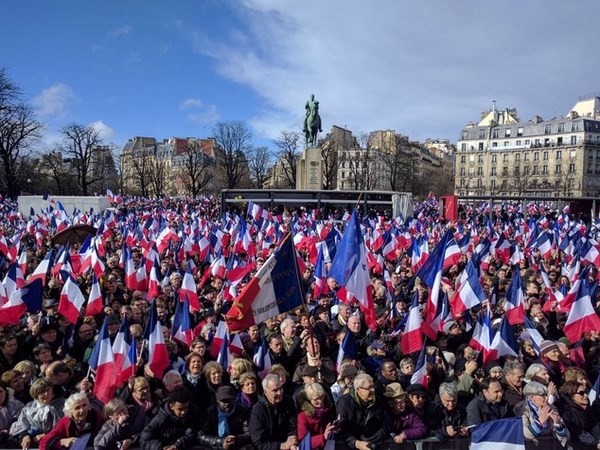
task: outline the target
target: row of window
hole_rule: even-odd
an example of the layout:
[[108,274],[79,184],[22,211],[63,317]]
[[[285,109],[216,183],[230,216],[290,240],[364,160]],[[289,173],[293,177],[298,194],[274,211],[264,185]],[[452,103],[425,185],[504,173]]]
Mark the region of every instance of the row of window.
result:
[[[514,183],[509,183],[508,180],[502,180],[500,184],[493,178],[490,182],[490,189],[493,190],[497,188],[508,189],[506,188],[519,189],[523,189],[527,187],[526,185],[527,183],[522,184]],[[479,178],[470,183],[471,180],[467,179],[459,179],[458,188],[466,188],[471,187],[480,188],[484,187],[483,180]],[[572,178],[567,178],[567,187],[571,188],[575,187],[575,180]],[[552,185],[548,184],[549,188]],[[458,195],[464,195],[463,193]]]
[[[550,156],[550,151],[543,151],[541,152],[543,161],[548,161]],[[555,160],[562,160],[562,150],[555,150]],[[540,152],[538,151],[533,152],[533,161],[540,161]],[[483,153],[477,155],[477,163],[483,163],[485,158]],[[502,158],[503,162],[509,162],[510,153],[503,153]],[[515,162],[521,162],[521,153],[513,153]],[[523,161],[529,161],[530,157],[529,156],[531,152],[523,152]],[[497,162],[498,154],[491,154],[491,163],[493,164]],[[570,158],[576,158],[577,154],[577,150],[572,150],[569,154]],[[466,163],[467,159],[467,155],[460,155],[460,163]],[[475,155],[471,154],[469,157],[469,162],[475,162]],[[600,150],[596,150],[596,157],[600,159]]]
[[[580,130],[580,122],[571,122],[570,130],[564,128],[570,128],[565,126],[565,123],[552,124],[546,124],[544,128],[544,134],[560,133],[567,132],[575,132]],[[513,128],[493,128],[491,131],[491,138],[496,139],[502,136],[506,138],[514,136],[519,137],[524,135],[524,127],[517,127],[515,135],[514,132],[515,132]],[[486,139],[488,135],[488,128],[479,128],[479,139]],[[462,139],[464,140],[468,139],[468,135],[467,131],[463,131]]]
[[[526,175],[530,175],[549,174],[548,164],[541,165],[541,172],[538,165],[529,166],[525,166],[521,172],[520,166],[515,167],[513,172],[515,176]],[[476,173],[474,167],[470,167],[468,171],[469,176],[475,175],[483,176],[483,167],[478,167]],[[562,174],[562,164],[556,164],[554,172],[556,174]],[[575,164],[569,164],[568,174],[574,174],[576,171]],[[499,175],[496,167],[491,167],[489,175],[491,176],[495,176]],[[501,175],[504,176],[509,176],[509,167],[503,167]],[[467,172],[465,168],[460,168],[460,176],[466,176]],[[596,166],[596,173],[600,173],[600,162]],[[588,173],[593,173],[590,169],[594,166],[588,165]]]

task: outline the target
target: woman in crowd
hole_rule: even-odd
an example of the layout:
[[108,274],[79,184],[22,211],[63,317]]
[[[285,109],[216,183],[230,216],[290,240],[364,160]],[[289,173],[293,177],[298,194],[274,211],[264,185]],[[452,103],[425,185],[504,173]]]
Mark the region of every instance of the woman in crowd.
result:
[[68,397],[65,403],[64,410],[65,416],[57,423],[55,427],[40,440],[40,450],[47,450],[54,449],[58,450],[71,447],[78,438],[86,434],[90,434],[90,441],[93,441],[101,426],[101,419],[90,406],[87,396],[83,393],[75,393]]
[[523,428],[526,439],[536,442],[541,436],[554,436],[564,447],[569,438],[569,430],[565,425],[559,413],[558,409],[548,402],[548,388],[540,382],[532,381],[525,385],[523,392],[525,399],[514,407],[515,415],[523,417]]
[[200,407],[206,398],[206,386],[202,378],[204,365],[202,356],[195,352],[191,352],[186,359],[186,370],[182,377],[183,379],[183,384],[190,393],[191,395],[191,401],[199,407]]
[[553,405],[557,398],[557,388],[555,384],[551,380],[548,371],[545,366],[541,364],[536,363],[529,366],[526,371],[524,377],[525,382],[528,383],[532,381],[538,382],[546,386],[548,395],[548,402]]
[[322,386],[318,383],[311,383],[304,386],[306,399],[301,406],[301,411],[298,415],[297,423],[298,431],[298,440],[301,441],[309,432],[311,441],[310,446],[311,449],[320,450],[324,449],[326,442],[331,436],[335,429],[334,418],[335,420],[335,411],[331,404],[328,396]]
[[425,438],[429,433],[429,431],[417,413],[409,406],[408,397],[400,383],[391,383],[386,386],[384,394],[386,404],[385,411],[385,428],[388,434],[391,436],[390,449],[399,449],[401,444],[407,440],[415,440]]
[[221,386],[229,384],[225,379],[225,372],[221,365],[215,361],[210,361],[203,367],[203,375],[206,388],[206,394],[200,405],[201,410],[206,410],[206,407],[214,405],[217,402],[215,397],[217,389]]
[[143,429],[150,421],[155,414],[157,409],[157,402],[153,400],[149,382],[145,377],[136,377],[130,380],[128,392],[124,392],[125,402],[128,408],[130,429],[131,435],[133,439],[137,439]]
[[53,395],[53,386],[47,379],[43,378],[35,381],[30,389],[30,395],[34,400],[23,407],[16,422],[13,423],[10,429],[10,436],[16,440],[23,449],[38,445],[46,433],[53,429],[60,419],[60,412],[52,405]]
[[256,376],[253,372],[246,372],[240,375],[239,382],[240,391],[237,398],[237,402],[241,404],[250,409],[258,402],[259,398],[259,392],[258,394],[259,385]]
[[545,367],[552,382],[553,382],[555,386],[561,386],[563,379],[563,374],[566,369],[565,365],[561,360],[561,352],[556,342],[547,340],[544,340],[540,345],[540,349],[539,351],[540,355],[539,362]]
[[94,450],[111,450],[113,449],[126,450],[135,443],[131,436],[128,422],[129,414],[127,406],[120,398],[113,398],[104,406],[104,414],[107,419],[93,441],[94,445]]
[[9,388],[13,391],[13,397],[25,404],[32,400],[30,396],[25,387],[25,381],[21,372],[17,370],[8,370],[2,374],[1,381],[7,384]]
[[10,446],[17,446],[17,443],[10,439],[9,434],[9,430],[11,426],[17,419],[24,406],[22,402],[13,398],[6,383],[0,381],[0,447],[8,448]]
[[252,373],[252,363],[248,360],[244,358],[236,358],[231,362],[230,375],[230,381],[233,386],[238,389],[240,388],[240,378],[242,374],[247,373]]
[[590,408],[589,395],[586,387],[576,380],[569,380],[562,385],[559,390],[560,397],[557,403],[565,424],[570,431],[573,442],[585,446],[600,448],[600,417]]

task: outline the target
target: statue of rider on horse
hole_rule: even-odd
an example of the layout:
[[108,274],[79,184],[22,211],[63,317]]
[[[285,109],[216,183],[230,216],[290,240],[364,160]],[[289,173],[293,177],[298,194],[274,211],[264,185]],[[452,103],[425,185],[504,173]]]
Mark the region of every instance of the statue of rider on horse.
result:
[[306,113],[304,121],[304,130],[306,141],[306,148],[317,146],[317,137],[319,132],[322,132],[321,125],[321,119],[319,113],[319,102],[314,97],[313,93],[305,105]]

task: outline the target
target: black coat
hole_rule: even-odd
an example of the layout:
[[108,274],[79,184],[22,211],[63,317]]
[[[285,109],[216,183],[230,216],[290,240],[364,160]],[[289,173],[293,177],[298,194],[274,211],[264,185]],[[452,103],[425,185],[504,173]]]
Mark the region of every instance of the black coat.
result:
[[285,396],[282,403],[276,406],[271,405],[266,399],[261,399],[258,403],[253,406],[249,426],[251,439],[254,446],[259,450],[279,450],[280,444],[286,441],[289,436],[295,436],[297,432],[297,414],[291,399]]
[[105,422],[93,441],[94,446],[94,450],[110,450],[118,448],[118,442],[128,439],[132,439],[128,424],[123,425],[123,426],[112,420],[109,420]]
[[573,440],[580,444],[596,447],[600,436],[600,418],[594,412],[592,408],[583,409],[570,398],[564,395],[561,395],[557,404],[560,413],[564,423],[568,429]]
[[466,418],[466,412],[463,407],[457,405],[452,411],[448,411],[443,405],[438,395],[435,400],[427,405],[427,409],[424,418],[428,427],[435,437],[441,440],[444,440],[449,438],[446,427],[451,426],[456,429],[461,427],[464,425]]
[[384,411],[378,400],[369,407],[361,406],[355,398],[355,392],[353,387],[348,394],[344,394],[338,401],[336,408],[337,413],[340,419],[340,430],[336,435],[336,442],[344,443],[351,448],[355,448],[355,442],[358,440],[368,441],[374,446],[380,445],[387,437],[383,427],[384,421]]
[[158,413],[143,430],[140,437],[140,445],[143,450],[161,450],[164,446],[171,445],[175,445],[180,449],[191,447],[196,444],[196,438],[198,419],[198,411],[192,404],[185,419],[180,419],[174,416],[169,408],[168,404],[165,404]]
[[466,426],[474,425],[495,420],[514,416],[512,410],[508,407],[508,403],[503,399],[500,403],[493,405],[486,401],[483,396],[478,396],[469,402],[466,409],[467,415]]
[[[201,423],[198,435],[198,442],[200,446],[209,448],[222,449],[223,447],[222,443],[223,439],[218,434],[218,406],[215,405],[207,411]],[[227,422],[229,429],[229,435],[236,436],[236,448],[250,443],[249,421],[250,417],[250,410],[241,404],[235,404],[235,409],[231,415],[227,418]]]

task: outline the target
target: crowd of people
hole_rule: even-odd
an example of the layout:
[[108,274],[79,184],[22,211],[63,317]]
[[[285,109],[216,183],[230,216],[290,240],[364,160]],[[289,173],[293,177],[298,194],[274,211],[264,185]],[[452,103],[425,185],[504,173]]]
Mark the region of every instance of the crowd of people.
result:
[[[560,308],[559,292],[567,293],[581,276],[590,288],[589,308],[600,311],[595,263],[577,249],[597,246],[594,224],[572,219],[566,211],[517,204],[462,206],[460,221],[450,224],[441,217],[434,197],[415,205],[415,217],[403,219],[371,214],[361,218],[364,245],[368,248],[375,324],[367,327],[361,302],[345,303],[338,281],[326,277],[324,289],[315,270],[315,248],[323,244],[333,254],[344,232],[344,222],[303,209],[277,217],[262,211],[260,216],[230,214],[220,217],[216,199],[120,199],[114,211],[101,213],[75,211],[70,216],[55,206],[24,217],[9,200],[0,204],[2,274],[4,290],[11,289],[11,266],[18,265],[25,283],[53,248],[52,237],[59,228],[79,223],[93,224],[98,230],[94,247],[105,268],[97,280],[93,269],[68,268],[87,299],[95,280],[100,284],[104,308],[97,314],[87,316],[83,307],[75,324],[59,313],[64,276],[48,267],[40,312],[26,312],[18,322],[0,327],[0,448],[70,449],[81,438],[97,450],[137,448],[171,450],[188,448],[257,449],[297,449],[303,441],[311,449],[396,449],[406,441],[466,439],[479,423],[522,416],[524,437],[532,442],[549,435],[561,445],[600,450],[600,403],[594,386],[600,372],[600,330],[587,330],[574,342],[563,333],[569,311]],[[299,274],[305,295],[305,305],[239,332],[241,348],[231,348],[232,358],[223,362],[214,335],[233,302],[287,233],[293,233],[304,271]],[[403,353],[401,344],[411,309],[417,306],[423,314],[432,289],[416,275],[423,262],[414,257],[415,248],[434,250],[445,230],[452,229],[462,253],[443,270],[442,292],[451,299],[458,290],[467,264],[475,258],[485,299],[461,314],[446,313],[434,338],[424,337],[423,352]],[[130,375],[118,385],[113,398],[102,402],[95,392],[96,375],[88,364],[104,322],[112,345],[126,322],[138,355]],[[540,342],[521,324],[511,326],[518,339],[518,352],[490,359],[473,335],[482,316],[488,314],[495,332],[504,316],[510,283],[517,275],[523,279],[524,314],[542,338]],[[190,311],[192,338],[190,344],[178,338],[173,321],[186,273],[192,273],[200,306]],[[154,373],[148,363],[151,350],[144,332],[152,306],[156,309],[170,361],[163,373]],[[161,280],[158,295],[149,295],[148,289],[130,289],[123,255],[126,250],[136,267],[158,267]],[[171,237],[149,265],[146,260],[153,245],[169,230]],[[213,273],[214,261],[223,256],[228,263],[224,272]],[[77,259],[84,242],[62,250]],[[239,266],[248,267],[240,280],[228,276]],[[542,246],[541,234],[552,234],[549,250]],[[12,296],[0,292],[1,303],[8,304]],[[389,239],[395,239],[391,253],[384,250]],[[419,354],[425,354],[425,366],[419,367]],[[478,246],[490,241],[483,256]],[[210,243],[206,254],[202,242]],[[510,246],[494,245],[503,240]]]

